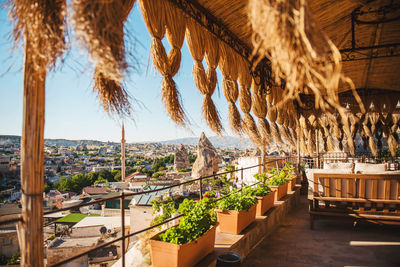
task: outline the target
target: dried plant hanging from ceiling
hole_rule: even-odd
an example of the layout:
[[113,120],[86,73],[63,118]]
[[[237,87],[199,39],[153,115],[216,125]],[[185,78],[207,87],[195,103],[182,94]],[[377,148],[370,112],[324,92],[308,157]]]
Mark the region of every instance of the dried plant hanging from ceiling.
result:
[[252,142],[260,146],[263,146],[262,139],[258,131],[257,126],[250,112],[252,107],[252,97],[251,93],[250,88],[252,84],[252,78],[249,72],[249,66],[247,62],[243,59],[239,59],[238,64],[240,71],[238,76],[239,86],[239,104],[241,109],[243,113],[243,119],[242,123],[244,132],[247,134]]
[[[152,37],[151,48],[151,54],[154,65],[163,76],[162,85],[162,100],[170,118],[178,125],[185,126],[186,118],[181,102],[179,93],[173,77],[178,71],[180,67],[181,57],[181,48],[183,44],[185,36],[185,29],[186,21],[181,11],[171,6],[168,1],[156,0],[139,0],[140,5],[145,23]],[[165,33],[171,46],[168,56],[162,43]]]
[[[186,32],[187,40],[187,44],[194,61],[193,68],[193,75],[196,86],[203,95],[202,114],[208,126],[216,133],[220,135],[223,129],[219,114],[211,98],[211,97],[215,90],[217,82],[216,68],[220,59],[219,47],[219,43],[209,35],[205,35],[203,30],[201,28],[195,21],[188,19]],[[205,54],[206,46],[207,50],[206,56],[208,67],[207,71],[205,71],[202,61]]]
[[128,66],[125,59],[126,54],[124,40],[124,24],[134,4],[135,0],[117,1],[94,1],[76,0],[72,2],[73,21],[76,35],[83,45],[88,50],[91,60],[95,63],[94,78],[94,91],[97,92],[105,111],[110,114],[116,113],[122,116],[129,116],[131,112],[131,107],[127,91],[123,87],[124,76]]
[[315,108],[325,110],[334,107],[341,110],[337,95],[337,91],[340,83],[349,83],[350,87],[354,89],[352,81],[342,75],[341,55],[338,50],[328,37],[319,29],[314,20],[307,4],[307,0],[250,0],[248,6],[248,15],[253,31],[254,54],[261,60],[265,55],[270,60],[276,83],[280,84],[282,78],[286,83],[285,95],[277,105],[282,106],[287,100],[298,98],[299,93],[304,91],[315,94]]

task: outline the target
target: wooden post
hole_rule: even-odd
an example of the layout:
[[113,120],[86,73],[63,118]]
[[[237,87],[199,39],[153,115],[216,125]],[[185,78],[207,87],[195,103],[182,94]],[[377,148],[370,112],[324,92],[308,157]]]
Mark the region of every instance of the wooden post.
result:
[[125,137],[124,124],[122,124],[122,130],[121,147],[121,176],[122,182],[125,182],[125,149]]
[[320,164],[319,163],[319,130],[317,129],[315,129],[315,133],[316,145],[316,166],[318,169]]
[[261,149],[261,165],[262,163],[261,172],[264,173],[265,171],[265,153],[266,149],[265,144],[264,144]]
[[44,180],[44,130],[45,108],[45,89],[46,65],[43,60],[37,60],[33,63],[29,47],[29,42],[25,41],[24,85],[23,106],[23,125],[21,141],[21,187],[22,195],[21,199],[22,207],[22,221],[17,225],[19,238],[21,254],[21,266],[39,267],[44,265],[43,232],[43,202]]
[[298,132],[296,140],[297,144],[297,167],[299,173],[300,171],[300,163],[301,159],[300,152],[300,137]]

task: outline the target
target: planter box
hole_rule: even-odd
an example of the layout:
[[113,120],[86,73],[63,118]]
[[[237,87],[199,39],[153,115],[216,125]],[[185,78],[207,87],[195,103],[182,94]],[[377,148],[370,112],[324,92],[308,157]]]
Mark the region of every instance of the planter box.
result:
[[277,192],[275,196],[275,201],[279,200],[287,194],[288,186],[288,182],[284,184],[279,186],[270,186],[269,184],[269,188],[270,187],[272,191],[277,191]]
[[274,204],[274,203],[276,191],[272,191],[267,195],[263,197],[257,197],[258,203],[257,201],[256,211],[256,215],[260,216],[261,215],[262,215],[275,205]]
[[203,236],[192,242],[181,245],[174,244],[157,240],[160,233],[156,235],[150,239],[150,245],[152,262],[152,266],[157,267],[171,267],[180,267],[193,266],[203,259],[206,256],[214,251],[215,238],[215,234],[217,225],[214,225],[211,229],[206,232]]
[[233,210],[222,210],[216,209],[219,225],[220,231],[225,233],[238,234],[244,229],[251,223],[255,220],[256,212],[256,203],[248,210],[237,211]]
[[298,176],[293,176],[295,177],[290,180],[289,181],[288,190],[293,191],[294,191],[295,185],[296,185],[297,177]]

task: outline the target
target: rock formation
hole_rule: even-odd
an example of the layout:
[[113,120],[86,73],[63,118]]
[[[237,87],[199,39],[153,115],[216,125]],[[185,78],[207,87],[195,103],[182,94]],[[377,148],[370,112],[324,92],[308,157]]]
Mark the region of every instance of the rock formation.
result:
[[219,156],[215,148],[207,138],[203,132],[200,137],[197,147],[197,158],[192,168],[192,178],[198,178],[203,176],[211,175],[219,171],[218,170]]
[[174,161],[174,169],[177,171],[182,169],[186,169],[190,168],[188,153],[185,147],[181,144],[177,151],[175,152]]

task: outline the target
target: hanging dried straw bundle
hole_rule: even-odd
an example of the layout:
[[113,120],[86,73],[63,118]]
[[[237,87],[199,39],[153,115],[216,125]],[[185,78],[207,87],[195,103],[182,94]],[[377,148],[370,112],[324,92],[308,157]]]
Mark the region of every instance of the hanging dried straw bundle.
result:
[[277,110],[275,106],[269,105],[268,108],[267,114],[268,118],[271,123],[270,126],[271,136],[273,137],[277,144],[283,145],[284,143],[279,132],[279,128],[275,121],[276,121],[277,117]]
[[371,152],[374,156],[377,156],[377,149],[378,151],[377,145],[375,141],[371,131],[369,127],[368,126],[369,118],[369,114],[368,112],[365,116],[364,120],[362,121],[362,125],[364,133],[368,138],[368,142]]
[[[140,0],[140,5],[146,25],[152,37],[151,48],[151,54],[154,65],[163,76],[161,96],[165,107],[170,118],[178,125],[184,126],[187,120],[182,106],[179,93],[175,82],[173,79],[180,67],[181,57],[181,50],[185,36],[185,19],[181,11],[172,6],[168,1],[156,0]],[[171,51],[167,54],[162,43],[165,33],[167,34],[167,38],[171,46]]]
[[65,32],[66,26],[65,22],[66,10],[66,0],[60,0],[46,1],[42,0],[9,0],[10,11],[9,16],[14,25],[13,32],[14,45],[16,47],[25,40],[25,53],[30,59],[34,72],[41,72],[41,76],[45,75],[47,69],[52,70],[55,66],[57,59],[61,57],[66,48],[65,41]]
[[[203,95],[202,114],[208,126],[216,133],[220,136],[223,129],[219,114],[211,98],[212,94],[214,93],[217,81],[216,69],[219,59],[219,47],[218,42],[214,39],[210,38],[210,35],[205,35],[205,33],[195,21],[191,20],[187,20],[186,35],[187,39],[186,39],[189,50],[194,60],[193,71],[194,80],[197,88]],[[203,66],[202,62],[205,52],[205,47],[207,44],[207,50],[206,59],[209,67],[206,72]]]
[[127,64],[125,59],[124,30],[124,24],[135,1],[134,0],[124,1],[91,1],[77,0],[72,3],[73,13],[73,23],[75,27],[75,31],[78,38],[88,51],[91,59],[95,63],[94,80],[94,86],[93,90],[97,92],[100,99],[106,112],[111,113],[116,113],[123,116],[130,115],[131,107],[126,90],[123,88],[122,81],[127,68]]
[[304,154],[309,155],[308,150],[306,144],[306,140],[308,131],[307,127],[308,129],[307,121],[303,115],[301,115],[299,119],[299,123],[300,127],[299,126],[298,132],[300,135],[300,149]]
[[253,81],[252,86],[253,90],[252,101],[252,110],[254,114],[258,117],[258,123],[257,121],[258,130],[261,136],[263,144],[270,143],[271,143],[270,131],[270,126],[266,118],[267,113],[266,96],[264,92],[262,92],[260,86],[256,85]]
[[334,151],[334,145],[332,137],[329,131],[330,127],[329,124],[329,120],[327,116],[328,115],[323,114],[323,115],[319,117],[319,124],[322,128],[324,133],[323,136],[326,137],[326,150],[329,151]]
[[[285,79],[287,92],[279,105],[283,105],[287,100],[298,98],[299,93],[305,88],[309,88],[315,96],[316,109],[320,108],[324,110],[330,106],[341,108],[336,92],[340,82],[347,82],[351,87],[355,96],[359,100],[352,81],[341,74],[341,56],[339,51],[332,42],[319,28],[312,16],[306,0],[250,0],[248,6],[248,15],[253,31],[254,55],[259,55],[260,60],[265,56],[270,59],[276,83],[280,83],[281,78]],[[326,93],[326,97],[321,96]]]
[[237,134],[241,134],[242,128],[241,123],[241,119],[240,114],[235,104],[238,98],[239,93],[237,81],[239,72],[239,59],[237,54],[228,46],[224,43],[220,43],[220,47],[221,55],[220,59],[219,64],[220,69],[224,77],[223,80],[223,92],[226,98],[229,103],[229,120],[231,129]]
[[253,118],[250,113],[252,105],[252,99],[251,95],[250,88],[252,84],[252,78],[249,72],[249,68],[248,63],[241,59],[238,62],[239,70],[240,68],[238,79],[240,87],[239,88],[239,104],[241,109],[243,113],[243,129],[253,143],[260,146],[263,146],[262,140],[257,128],[256,124]]

